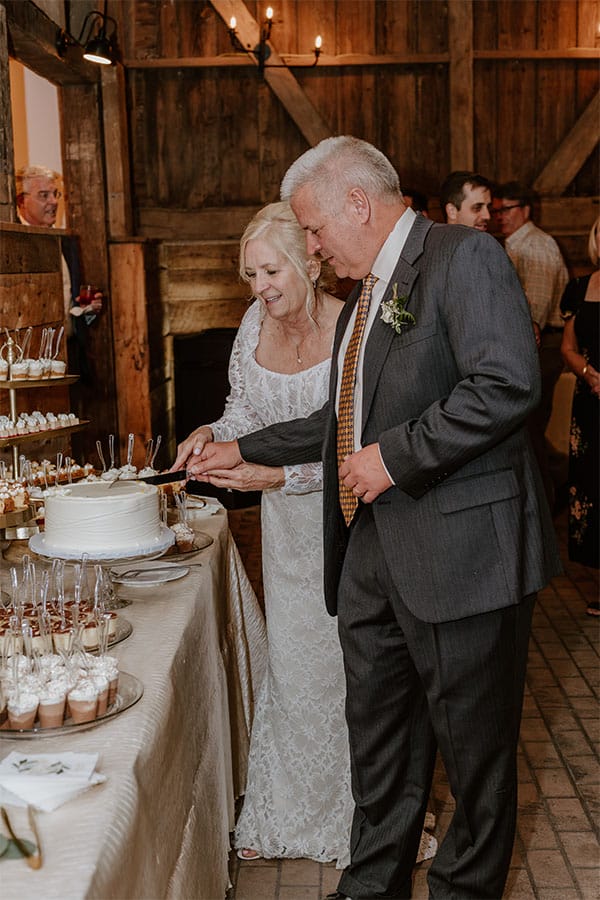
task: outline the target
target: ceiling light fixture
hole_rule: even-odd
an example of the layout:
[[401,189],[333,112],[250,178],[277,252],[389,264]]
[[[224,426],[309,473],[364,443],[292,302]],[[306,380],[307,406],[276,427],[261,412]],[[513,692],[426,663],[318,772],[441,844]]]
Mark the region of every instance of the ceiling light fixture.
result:
[[[76,40],[63,29],[59,29],[56,40],[56,48],[59,56],[64,57],[69,47],[78,44],[83,47],[83,58],[100,65],[113,65],[117,62],[116,21],[106,14],[106,2],[105,11],[101,12],[97,10],[89,11],[84,19],[79,36]],[[111,30],[108,34],[106,30],[112,26]]]

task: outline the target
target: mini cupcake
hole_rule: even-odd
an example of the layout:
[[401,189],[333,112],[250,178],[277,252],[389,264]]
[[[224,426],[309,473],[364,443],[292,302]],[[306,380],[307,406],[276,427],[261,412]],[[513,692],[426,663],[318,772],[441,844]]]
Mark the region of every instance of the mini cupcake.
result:
[[193,550],[194,542],[194,531],[189,525],[182,523],[178,523],[170,527],[175,534],[176,545],[179,552],[189,552]]
[[103,674],[97,673],[92,676],[93,682],[98,691],[98,695],[97,718],[107,713],[109,693],[109,679]]
[[70,713],[73,723],[77,724],[81,724],[92,721],[96,718],[98,691],[96,686],[91,679],[81,679],[74,688],[71,689],[68,694],[68,700]]
[[28,372],[27,376],[29,380],[42,379],[44,370],[43,364],[41,359],[33,359],[25,360],[28,364]]
[[41,728],[48,728],[59,727],[63,724],[65,711],[66,697],[66,685],[63,679],[56,679],[47,683],[40,692],[38,712]]
[[63,377],[66,373],[66,362],[62,360],[55,359],[51,361],[51,377],[56,378]]
[[18,730],[31,729],[34,725],[39,703],[39,699],[37,694],[25,691],[20,691],[18,696],[14,693],[10,696],[7,704],[9,725],[11,729]]
[[28,377],[29,361],[27,360],[24,360],[12,363],[10,367],[10,380],[23,380]]
[[137,468],[131,464],[126,464],[121,467],[119,474],[119,480],[132,480],[137,478]]

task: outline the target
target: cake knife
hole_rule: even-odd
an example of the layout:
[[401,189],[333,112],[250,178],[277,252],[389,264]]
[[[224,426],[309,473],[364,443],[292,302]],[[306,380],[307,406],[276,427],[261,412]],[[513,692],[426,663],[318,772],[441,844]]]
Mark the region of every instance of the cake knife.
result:
[[173,472],[168,472],[150,476],[143,476],[136,479],[136,480],[145,482],[149,484],[158,485],[167,484],[173,482],[185,480],[188,477],[186,469]]

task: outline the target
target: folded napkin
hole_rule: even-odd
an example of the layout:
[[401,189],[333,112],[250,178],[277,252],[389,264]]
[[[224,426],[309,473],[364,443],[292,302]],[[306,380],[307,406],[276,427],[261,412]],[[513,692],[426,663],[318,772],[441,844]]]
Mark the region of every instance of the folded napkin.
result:
[[0,762],[0,805],[7,804],[18,806],[30,805],[39,810],[49,812],[93,786],[106,780],[105,776],[94,771],[98,760],[98,754],[73,753],[67,751],[55,754],[29,754],[13,751]]

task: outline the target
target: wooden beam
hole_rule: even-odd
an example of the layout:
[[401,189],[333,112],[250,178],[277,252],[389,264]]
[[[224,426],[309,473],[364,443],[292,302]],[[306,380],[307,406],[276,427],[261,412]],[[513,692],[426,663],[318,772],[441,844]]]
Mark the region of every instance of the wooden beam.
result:
[[590,102],[571,130],[562,141],[547,164],[534,182],[533,188],[539,193],[550,195],[562,194],[576,175],[600,139],[600,90]]
[[144,237],[166,240],[231,240],[238,241],[247,225],[261,207],[255,206],[246,207],[207,207],[197,210],[154,207],[138,208],[138,234]]
[[574,59],[600,59],[600,50],[596,48],[572,47],[540,50],[536,49],[510,50],[473,50],[473,59],[478,60],[542,60],[546,61]]
[[130,183],[129,147],[124,70],[121,65],[101,68],[102,106],[104,133],[105,163],[109,238],[113,239],[127,237],[133,233],[133,216]]
[[[375,54],[359,53],[336,55],[321,53],[316,69],[329,68],[362,67],[447,65],[450,61],[450,53],[394,54]],[[231,68],[255,66],[256,60],[240,52],[221,54],[217,56],[136,59],[125,59],[124,64],[125,69],[198,68]],[[526,60],[538,60],[542,61],[600,59],[600,50],[592,48],[561,48],[553,50],[473,50],[472,59],[476,61],[485,60],[509,61]],[[282,53],[279,58],[291,69],[312,67],[314,56],[306,54],[292,54]]]
[[[284,53],[279,55],[279,59],[290,68],[311,68],[320,69],[328,67],[355,67],[394,65],[425,65],[448,64],[449,54],[445,53],[421,54],[389,54],[383,55],[361,54],[328,55],[323,53],[319,56],[318,65],[314,65],[314,54],[292,54]],[[152,68],[231,67],[229,68],[256,66],[256,60],[241,52],[221,54],[217,56],[174,58],[128,59],[124,62],[126,68],[139,69]],[[273,59],[271,54],[266,69]]]
[[472,170],[474,157],[473,138],[473,17],[471,0],[454,0],[448,6],[448,42],[451,49],[450,54],[449,79],[450,88],[449,117],[450,147],[450,170]]
[[7,222],[17,222],[16,205],[16,196],[14,172],[14,155],[9,66],[8,39],[6,12],[4,7],[0,5],[0,155],[0,220]]
[[83,48],[77,43],[70,45],[63,56],[59,55],[55,44],[60,27],[45,15],[31,0],[2,0],[6,10],[7,24],[11,42],[11,55],[40,75],[58,85],[84,83],[96,83],[99,79],[99,66],[83,60]]
[[[264,79],[284,106],[288,113],[310,145],[315,144],[332,133],[274,47],[273,43],[269,41],[267,45],[270,52],[269,65],[264,68]],[[228,27],[231,17],[236,17],[236,31],[241,44],[247,49],[251,59],[258,65],[258,60],[252,51],[260,42],[260,26],[249,12],[242,0],[212,0],[212,5]]]

